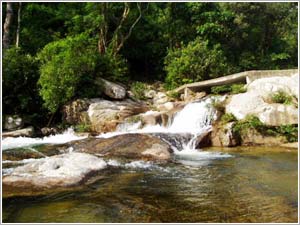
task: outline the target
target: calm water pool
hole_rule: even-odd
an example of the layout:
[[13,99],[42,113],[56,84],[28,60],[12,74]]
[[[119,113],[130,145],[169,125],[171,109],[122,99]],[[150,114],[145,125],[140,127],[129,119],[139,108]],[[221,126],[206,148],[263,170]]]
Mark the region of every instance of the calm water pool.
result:
[[244,152],[236,151],[229,154],[233,157],[199,158],[177,158],[176,163],[146,167],[123,167],[100,172],[93,182],[72,190],[32,197],[16,197],[3,199],[3,222],[22,222],[26,223],[41,222],[146,222],[298,222],[298,158],[297,151],[287,152],[266,152],[262,151]]

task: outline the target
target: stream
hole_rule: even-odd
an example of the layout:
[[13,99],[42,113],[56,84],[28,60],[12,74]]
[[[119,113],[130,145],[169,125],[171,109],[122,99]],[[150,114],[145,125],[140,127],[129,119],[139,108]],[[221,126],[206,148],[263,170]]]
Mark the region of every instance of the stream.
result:
[[[2,213],[3,222],[20,223],[64,222],[91,223],[106,223],[121,222],[125,223],[172,222],[298,222],[298,154],[296,150],[289,151],[283,148],[251,147],[240,147],[227,150],[219,148],[196,149],[196,137],[202,133],[211,129],[211,123],[216,117],[216,113],[209,105],[211,98],[204,101],[189,104],[172,118],[167,127],[155,126],[140,128],[137,123],[120,126],[117,132],[102,134],[97,138],[106,138],[127,133],[150,133],[159,137],[172,146],[173,158],[171,162],[165,163],[137,160],[126,161],[111,159],[105,159],[106,169],[100,170],[88,181],[78,186],[42,192],[38,195],[10,196],[2,199],[3,206]],[[60,153],[53,151],[47,152],[48,145],[60,145],[75,140],[85,139],[86,137],[76,135],[71,129],[62,134],[43,138],[5,138],[2,143],[2,154],[20,154],[26,151],[26,157],[2,161],[2,176],[8,176],[19,166]],[[27,152],[35,152],[35,159]],[[188,139],[181,134],[190,134]]]

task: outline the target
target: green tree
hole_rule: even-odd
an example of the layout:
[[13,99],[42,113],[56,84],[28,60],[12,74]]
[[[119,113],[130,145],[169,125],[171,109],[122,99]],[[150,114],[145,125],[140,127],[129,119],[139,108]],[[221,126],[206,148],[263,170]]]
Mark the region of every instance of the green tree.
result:
[[187,46],[180,49],[170,50],[165,60],[167,76],[165,81],[168,89],[172,89],[180,85],[193,82],[200,81],[221,76],[227,74],[228,68],[226,63],[226,59],[221,48],[219,44],[215,45],[211,47],[208,46],[208,41],[204,41],[200,39],[196,39],[195,41],[189,43]]
[[57,111],[60,106],[68,101],[73,97],[74,97],[79,88],[92,88],[86,86],[82,87],[81,80],[92,80],[95,73],[95,69],[97,61],[97,57],[95,45],[94,45],[92,40],[85,35],[81,34],[81,35],[66,38],[59,41],[52,42],[45,46],[42,51],[38,55],[41,64],[40,71],[41,75],[38,82],[41,87],[40,94],[44,101],[45,107],[53,113]]

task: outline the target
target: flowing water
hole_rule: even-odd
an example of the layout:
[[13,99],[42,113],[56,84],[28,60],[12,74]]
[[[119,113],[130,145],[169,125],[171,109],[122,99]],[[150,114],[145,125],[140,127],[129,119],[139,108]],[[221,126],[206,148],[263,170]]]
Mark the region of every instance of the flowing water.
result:
[[[163,164],[140,161],[120,161],[113,159],[105,159],[108,167],[96,174],[91,181],[77,187],[61,190],[56,190],[25,197],[11,197],[3,199],[3,222],[76,222],[80,223],[87,222],[191,222],[298,222],[298,156],[297,151],[288,151],[282,148],[235,148],[227,152],[218,148],[202,150],[195,149],[195,137],[205,131],[211,129],[211,122],[215,117],[215,113],[207,104],[210,100],[189,104],[170,121],[168,127],[155,126],[139,129],[137,125],[124,127],[117,132],[103,135],[107,137],[128,132],[153,133],[173,145],[175,157],[173,163]],[[37,158],[57,154],[57,152],[47,153],[48,144],[60,144],[81,138],[70,131],[64,134],[42,139],[28,139],[16,138],[3,140],[3,151],[7,154],[16,154],[16,159],[4,161],[2,174],[9,174],[16,166],[36,160],[31,158],[19,159],[18,152],[34,153],[38,150]]]

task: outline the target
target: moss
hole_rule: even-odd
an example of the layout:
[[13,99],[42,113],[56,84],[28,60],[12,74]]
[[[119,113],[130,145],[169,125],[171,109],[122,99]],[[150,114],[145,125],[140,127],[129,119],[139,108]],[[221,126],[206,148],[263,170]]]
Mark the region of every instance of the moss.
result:
[[131,90],[134,96],[134,98],[141,100],[145,100],[146,98],[144,93],[148,90],[148,88],[144,83],[140,82],[137,81],[137,82],[132,83],[131,86]]
[[237,121],[236,117],[231,113],[226,113],[222,115],[221,120],[222,123],[225,123]]
[[234,84],[230,85],[222,85],[211,87],[211,93],[214,94],[223,94],[227,93],[234,94],[242,93],[246,92],[246,89],[244,84]]
[[272,102],[277,103],[283,104],[290,105],[293,103],[293,96],[286,93],[287,92],[282,91],[279,91],[275,92],[275,93],[271,95]]
[[175,91],[169,91],[168,93],[167,91],[167,96],[176,100],[177,99],[179,99],[180,95],[181,94]]
[[[237,121],[234,126],[233,129],[234,132],[240,135],[244,132],[248,132],[250,128],[251,129],[254,129],[260,133],[261,134],[267,136],[284,136],[288,142],[297,142],[298,140],[298,126],[296,125],[290,125],[272,126],[268,126],[262,123],[257,116],[252,115],[248,115],[245,119]],[[230,118],[229,115],[228,118]]]
[[90,132],[91,130],[91,126],[90,124],[82,123],[77,125],[74,127],[74,130],[77,132]]
[[140,121],[142,120],[140,119],[142,119],[140,115],[136,115],[134,116],[128,117],[126,120],[126,122],[131,123],[136,123]]

